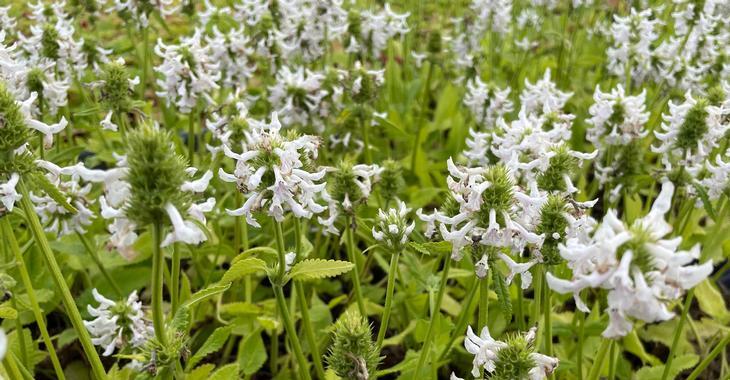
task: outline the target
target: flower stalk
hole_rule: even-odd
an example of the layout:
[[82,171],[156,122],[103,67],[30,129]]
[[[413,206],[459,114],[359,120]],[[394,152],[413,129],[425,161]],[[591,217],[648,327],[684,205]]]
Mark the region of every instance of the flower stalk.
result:
[[389,268],[386,292],[385,306],[376,342],[376,346],[380,349],[382,347],[382,343],[385,337],[392,308],[393,297],[400,252],[396,251],[391,257],[390,267]]
[[97,352],[85,327],[77,306],[49,244],[34,208],[30,200],[30,195],[22,177],[18,185],[22,195],[21,205],[28,219],[30,228],[37,245],[43,256],[49,271],[58,290],[73,327],[74,328],[94,374],[97,379],[106,379],[106,372]]

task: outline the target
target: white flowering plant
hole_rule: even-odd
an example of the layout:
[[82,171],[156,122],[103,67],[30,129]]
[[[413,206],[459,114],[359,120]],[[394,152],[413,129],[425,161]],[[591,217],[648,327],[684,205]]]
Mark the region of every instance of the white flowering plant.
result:
[[7,0],[0,5],[0,379],[379,379],[609,380],[730,379],[730,299],[730,20],[729,1],[468,0],[464,1],[230,0]]

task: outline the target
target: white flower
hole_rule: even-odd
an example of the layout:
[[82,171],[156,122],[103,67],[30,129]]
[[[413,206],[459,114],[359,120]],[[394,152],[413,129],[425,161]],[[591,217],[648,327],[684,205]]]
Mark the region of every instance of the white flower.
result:
[[407,215],[410,211],[402,201],[398,201],[398,208],[391,208],[386,212],[381,209],[379,209],[375,224],[372,228],[372,234],[375,240],[382,242],[389,248],[393,250],[401,250],[408,241],[409,236],[413,231],[415,227],[415,221],[408,224]]
[[12,212],[14,208],[15,203],[21,201],[22,195],[17,192],[16,187],[19,181],[20,177],[17,173],[12,173],[6,183],[0,183],[0,201],[4,207],[8,212]]
[[632,8],[629,16],[622,17],[615,14],[609,35],[612,40],[612,45],[607,49],[608,63],[608,70],[613,74],[621,78],[625,78],[628,69],[632,78],[640,84],[650,72],[651,68],[652,51],[651,50],[653,42],[658,38],[656,28],[660,21],[652,18],[652,9],[647,9],[640,11]]
[[243,153],[235,153],[224,144],[223,148],[226,156],[236,161],[235,171],[231,174],[219,169],[219,176],[223,181],[236,183],[239,191],[244,192],[246,200],[241,208],[226,211],[229,215],[240,216],[245,215],[248,223],[255,227],[261,227],[251,213],[265,208],[268,215],[282,222],[286,211],[290,211],[298,218],[310,218],[315,214],[325,211],[325,207],[315,202],[318,195],[324,191],[325,183],[318,183],[325,176],[325,170],[312,173],[305,171],[303,159],[316,158],[319,144],[318,139],[306,135],[290,140],[280,134],[281,126],[276,113],[273,112],[270,123],[252,121],[252,129],[248,134]]
[[269,87],[269,94],[268,99],[281,116],[282,122],[287,126],[296,124],[305,125],[317,118],[321,103],[329,93],[321,87],[325,78],[323,74],[306,69],[302,66],[292,69],[286,66],[282,66],[277,73],[275,84]]
[[31,93],[29,98],[22,102],[18,102],[21,112],[25,118],[25,122],[30,128],[34,129],[44,135],[43,140],[45,148],[50,148],[53,144],[53,139],[54,135],[59,133],[66,127],[68,123],[64,117],[61,118],[61,121],[55,124],[47,124],[34,118],[31,111],[33,103],[37,98],[37,93]]
[[475,335],[470,325],[468,326],[467,335],[464,341],[464,345],[467,351],[474,356],[473,362],[473,366],[471,374],[476,377],[480,376],[482,367],[489,372],[495,371],[495,361],[497,358],[497,352],[501,349],[507,347],[507,344],[496,340],[491,337],[488,326],[484,326],[479,336]]
[[404,36],[409,30],[407,23],[407,19],[411,13],[404,13],[400,14],[392,11],[389,4],[386,2],[384,8],[376,12],[370,10],[366,10],[361,13],[361,35],[355,37],[360,39],[359,46],[368,47],[372,50],[364,52],[378,57],[382,51],[386,48],[389,40],[397,36]]
[[136,291],[132,292],[125,302],[114,302],[104,297],[94,288],[92,293],[99,306],[95,308],[87,304],[88,313],[96,319],[89,321],[84,321],[84,325],[91,335],[93,344],[104,349],[102,355],[109,356],[116,350],[128,347],[136,348],[141,346],[154,335],[154,331],[149,321],[145,319],[144,313]]
[[662,162],[667,168],[671,168],[673,163],[685,166],[695,166],[701,164],[711,153],[714,148],[718,146],[724,135],[730,128],[730,122],[726,119],[730,113],[730,109],[722,105],[718,106],[711,105],[704,99],[696,100],[689,90],[685,95],[685,101],[680,104],[669,101],[669,114],[662,114],[663,122],[661,126],[661,131],[655,131],[655,136],[660,142],[658,146],[652,146],[652,152],[662,153]]
[[590,117],[586,122],[594,127],[587,131],[586,138],[598,148],[608,145],[622,145],[647,136],[645,125],[649,119],[649,114],[646,110],[645,104],[646,94],[645,90],[636,96],[626,95],[623,87],[620,84],[609,93],[605,93],[600,90],[600,86],[596,86],[593,98],[595,103],[589,108]]
[[118,130],[118,126],[114,123],[113,123],[111,119],[113,115],[113,111],[110,110],[106,115],[104,119],[100,122],[102,129],[106,130],[110,130],[115,132]]
[[543,78],[534,84],[525,79],[525,88],[520,95],[520,101],[522,106],[526,113],[543,113],[548,114],[561,111],[572,94],[560,91],[555,84],[551,80],[551,73],[550,69],[546,69]]
[[480,36],[492,31],[500,34],[506,34],[509,30],[510,26],[512,22],[511,18],[512,10],[512,0],[472,0],[470,6],[471,10],[477,15],[478,21],[476,24],[476,31]]
[[159,38],[154,52],[163,59],[162,63],[153,69],[163,77],[157,80],[157,84],[160,89],[156,95],[167,100],[168,105],[173,102],[181,113],[190,113],[192,109],[196,107],[199,99],[204,99],[209,103],[215,103],[211,97],[211,92],[219,88],[218,82],[221,77],[220,61],[213,61],[214,54],[210,45],[203,45],[203,31],[197,28],[191,37],[183,37],[179,45],[165,45]]
[[627,226],[617,218],[613,210],[608,211],[601,224],[595,231],[590,241],[582,242],[573,237],[560,247],[560,254],[566,260],[573,273],[572,280],[559,279],[548,272],[547,281],[550,288],[560,293],[573,293],[578,308],[585,312],[590,311],[578,294],[587,287],[608,289],[608,311],[610,319],[609,327],[603,332],[603,337],[614,338],[625,336],[633,326],[627,318],[634,318],[649,322],[668,320],[674,316],[667,308],[669,301],[678,299],[683,293],[708,277],[714,268],[711,261],[696,265],[690,263],[699,258],[698,244],[688,251],[677,250],[682,238],[664,239],[671,231],[671,226],[663,218],[670,209],[674,185],[666,180],[648,215],[634,221],[631,226]]
[[[716,166],[712,164],[710,160],[706,160],[705,167],[709,173],[709,175],[699,181],[702,186],[707,189],[708,196],[711,201],[715,201],[730,190],[730,161],[726,162],[722,160],[722,155],[718,154],[715,158],[715,162]],[[726,152],[727,156],[730,152]]]
[[[59,236],[63,236],[75,233],[85,233],[85,227],[91,224],[94,214],[88,207],[93,202],[86,198],[91,190],[91,184],[81,185],[77,178],[66,181],[55,180],[51,179],[65,197],[67,202],[77,209],[75,213],[69,212],[63,205],[59,204],[51,197],[47,195],[41,196],[36,196],[31,193],[30,198],[35,205],[35,209],[45,227],[45,231],[54,233]],[[51,172],[50,177],[55,175]]]
[[502,89],[488,85],[481,81],[479,77],[476,77],[467,83],[467,90],[463,102],[470,110],[477,124],[483,128],[490,129],[496,120],[513,111],[513,104],[509,97],[511,90],[509,87]]
[[480,377],[482,368],[488,373],[495,373],[515,379],[523,379],[524,374],[516,373],[521,370],[515,363],[504,362],[512,357],[499,357],[500,350],[510,347],[524,352],[536,365],[527,372],[530,380],[544,380],[558,367],[559,359],[534,352],[533,346],[536,335],[536,328],[534,327],[522,335],[513,337],[505,342],[499,341],[491,337],[488,326],[484,327],[478,337],[469,325],[464,342],[464,346],[469,353],[474,355],[472,373],[474,377]]

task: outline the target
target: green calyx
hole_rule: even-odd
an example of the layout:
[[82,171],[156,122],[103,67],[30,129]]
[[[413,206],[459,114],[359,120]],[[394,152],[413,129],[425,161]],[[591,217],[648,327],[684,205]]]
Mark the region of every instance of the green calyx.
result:
[[632,255],[631,267],[633,271],[634,267],[643,273],[648,273],[655,270],[654,256],[649,251],[646,247],[646,245],[654,242],[655,240],[647,229],[640,224],[636,223],[630,229],[632,234],[632,238],[620,246],[617,251],[617,256],[620,260],[626,252],[631,251],[633,256]]
[[506,340],[507,346],[501,349],[497,353],[497,357],[495,360],[495,370],[487,375],[489,380],[524,380],[530,378],[529,371],[537,365],[530,355],[535,351],[532,345],[524,336],[518,335],[513,335]]
[[700,99],[687,113],[683,122],[679,129],[676,140],[676,147],[684,151],[696,148],[698,141],[708,132],[709,127],[706,121],[708,114],[707,107],[710,103],[705,99]]
[[23,174],[32,171],[35,167],[33,155],[29,152],[22,154],[16,154],[15,151],[28,141],[32,136],[32,131],[28,128],[23,115],[14,97],[6,88],[4,83],[0,83],[0,178],[4,179],[8,177],[13,173]]
[[[565,241],[565,231],[568,226],[568,222],[564,215],[567,211],[567,202],[563,197],[556,195],[549,195],[547,201],[542,207],[540,213],[540,222],[536,230],[536,234],[545,234],[545,239],[541,251],[543,258],[543,262],[547,265],[555,265],[559,264],[563,261],[559,253],[558,246],[560,243]],[[557,237],[552,235],[558,233]]]
[[60,46],[58,42],[59,37],[58,32],[52,24],[48,24],[44,26],[42,35],[41,40],[41,52],[42,56],[48,58],[52,60],[56,60],[59,58],[59,54]]
[[102,103],[105,108],[119,114],[127,113],[132,107],[132,103],[129,94],[130,94],[129,75],[124,65],[117,62],[110,62],[104,66],[102,73],[101,78],[104,83],[101,89],[101,97]]
[[357,177],[353,170],[352,162],[344,161],[332,172],[329,175],[327,182],[330,188],[330,195],[341,204],[347,199],[352,203],[353,207],[363,201],[365,196],[356,182]]
[[402,171],[402,166],[399,162],[392,160],[385,160],[382,165],[383,171],[382,171],[379,185],[381,194],[386,201],[392,200],[397,197],[400,192],[405,186],[405,182]]
[[336,322],[333,333],[333,342],[325,359],[328,366],[340,377],[344,379],[354,379],[363,380],[371,378],[375,373],[380,360],[379,351],[372,339],[371,328],[366,319],[355,312],[347,312]]
[[489,224],[489,216],[491,209],[496,211],[497,222],[501,225],[504,225],[504,213],[510,213],[512,207],[514,203],[514,186],[507,169],[501,165],[495,165],[487,168],[484,176],[484,180],[490,183],[490,186],[482,192],[482,204],[481,208],[478,212],[478,217],[481,225],[486,226]]
[[126,207],[130,219],[134,221],[139,225],[147,225],[166,220],[167,214],[164,208],[166,204],[170,203],[183,213],[191,204],[191,197],[189,193],[180,191],[181,186],[186,180],[186,162],[184,158],[176,153],[170,143],[172,139],[169,132],[150,125],[143,126],[129,134],[127,145],[127,160],[129,168],[126,179],[130,186],[131,198]]
[[567,186],[564,179],[564,175],[571,176],[578,168],[578,159],[569,154],[569,149],[566,144],[562,144],[552,150],[556,154],[550,158],[548,168],[544,172],[539,174],[537,178],[538,187],[549,192],[563,192],[567,190]]

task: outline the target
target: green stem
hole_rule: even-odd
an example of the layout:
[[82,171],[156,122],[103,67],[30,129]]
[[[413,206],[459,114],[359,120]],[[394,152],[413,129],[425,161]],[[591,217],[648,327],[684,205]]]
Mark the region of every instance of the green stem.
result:
[[662,375],[661,379],[665,380],[668,378],[671,367],[673,362],[684,325],[688,316],[688,312],[690,308],[692,301],[694,297],[694,293],[693,289],[688,291],[681,315],[677,326],[675,329],[671,347]]
[[538,267],[534,265],[534,278],[533,282],[534,286],[533,293],[533,312],[531,316],[531,325],[536,326],[539,322],[539,316],[542,309],[541,307],[542,289],[543,282],[542,279],[542,270]]
[[489,273],[483,278],[478,280],[480,284],[479,299],[478,329],[481,331],[482,328],[488,324],[488,318],[489,296]]
[[593,362],[590,373],[589,372],[588,380],[598,380],[602,368],[604,364],[604,360],[609,348],[613,343],[613,339],[602,339],[602,342],[599,348],[599,350]]
[[173,244],[172,258],[171,271],[171,315],[175,315],[179,305],[179,291],[180,287],[181,265],[181,259],[178,244]]
[[156,337],[163,346],[167,346],[167,339],[165,329],[165,317],[163,309],[164,264],[165,266],[164,254],[160,246],[162,239],[162,227],[159,222],[152,225],[153,239],[152,272],[152,300],[153,322]]
[[455,330],[456,334],[451,334],[449,341],[442,352],[439,356],[438,361],[444,360],[457,336],[462,334],[465,330],[469,320],[472,315],[470,311],[471,307],[479,286],[479,280],[474,280],[473,284],[463,305],[458,319],[457,321]]
[[15,360],[14,354],[10,351],[3,360],[3,365],[11,380],[15,380],[26,379],[20,371]]
[[577,356],[576,361],[577,371],[578,380],[583,380],[583,352],[584,336],[585,318],[585,314],[580,311],[576,311],[576,313],[579,313],[579,332],[577,350]]
[[616,350],[617,342],[613,342],[615,343],[611,345],[609,355],[609,367],[608,380],[614,380],[615,378],[616,364],[617,366]]
[[[34,316],[50,358],[57,378],[61,380],[65,379],[64,373],[46,325],[44,316],[42,312],[26,265],[19,246],[12,231],[12,227],[7,217],[0,218],[2,234],[8,243],[9,248],[13,254],[19,270],[22,283],[25,288],[31,307]],[[18,330],[18,339],[24,339],[22,332],[22,326]],[[21,350],[21,354],[25,355],[25,350]],[[15,319],[20,324],[20,318]],[[26,347],[23,343],[21,347]],[[13,298],[14,303],[16,298]]]
[[430,322],[428,326],[427,335],[420,353],[418,361],[412,379],[417,380],[428,357],[430,352],[430,348],[436,328],[440,314],[440,306],[445,292],[448,275],[451,263],[451,257],[447,255],[443,268],[436,300],[436,306],[431,315]]
[[355,251],[354,234],[354,229],[352,225],[352,217],[348,217],[345,228],[347,252],[350,260],[355,266],[354,270],[351,272],[351,276],[353,285],[353,289],[360,314],[364,317],[367,317],[364,299],[362,295],[359,276],[360,272],[359,261],[357,258],[357,252]]
[[[364,154],[367,165],[372,163],[372,154],[370,149],[369,130],[370,126],[367,123],[367,119],[363,117],[359,121],[362,131],[363,136]],[[364,106],[361,107],[364,109]]]
[[141,77],[140,90],[140,99],[144,100],[145,90],[146,92],[147,81],[149,54],[149,26],[143,27],[143,57]]
[[294,286],[297,293],[297,297],[299,300],[302,318],[302,323],[310,348],[312,358],[317,376],[320,380],[324,380],[326,376],[322,363],[317,340],[312,326],[309,312],[309,308],[303,284],[299,281],[295,281]]
[[730,342],[730,334],[727,334],[713,349],[700,363],[690,374],[687,378],[687,380],[693,380],[697,378],[714,360],[725,348]]
[[187,143],[188,151],[188,155],[189,165],[193,166],[195,155],[195,121],[196,117],[194,116],[196,112],[197,107],[191,110],[189,114]]
[[27,217],[31,231],[38,247],[44,257],[47,267],[60,294],[61,298],[73,327],[76,331],[79,340],[85,353],[94,374],[97,379],[106,379],[106,372],[97,352],[85,327],[77,306],[53,253],[34,208],[30,200],[30,195],[23,178],[19,182],[18,186],[22,194],[21,203],[23,209]]
[[117,297],[120,299],[123,297],[123,293],[117,284],[112,278],[104,266],[97,254],[96,250],[89,241],[84,234],[78,233],[77,234],[79,238],[100,272],[107,281],[111,286]]
[[[427,114],[429,90],[432,76],[432,63],[428,61],[427,71],[427,75],[422,97],[420,114],[417,125],[417,130],[411,160],[411,171],[416,172],[417,155],[421,144],[423,124],[425,124]],[[407,54],[403,55],[407,57]]]
[[376,346],[381,349],[382,343],[385,337],[390,316],[391,313],[395,282],[400,252],[397,251],[392,254],[388,275],[385,304],[385,307],[379,330],[377,338]]
[[522,285],[521,276],[516,276],[514,283],[516,288],[517,298],[516,313],[515,317],[517,322],[518,329],[521,331],[525,330],[524,322],[523,299],[523,292]]
[[551,296],[551,291],[547,285],[546,278],[547,268],[545,268],[545,272],[542,278],[543,284],[542,283],[543,293],[543,300],[542,300],[544,308],[543,312],[544,320],[545,355],[552,356],[553,349],[552,334],[552,330],[551,315],[552,311]]
[[282,286],[278,284],[272,284],[275,296],[280,313],[284,322],[284,326],[287,333],[287,336],[293,348],[295,356],[300,368],[299,372],[304,380],[310,380],[311,377],[307,368],[307,362],[302,350],[300,342],[293,322],[288,310]]

